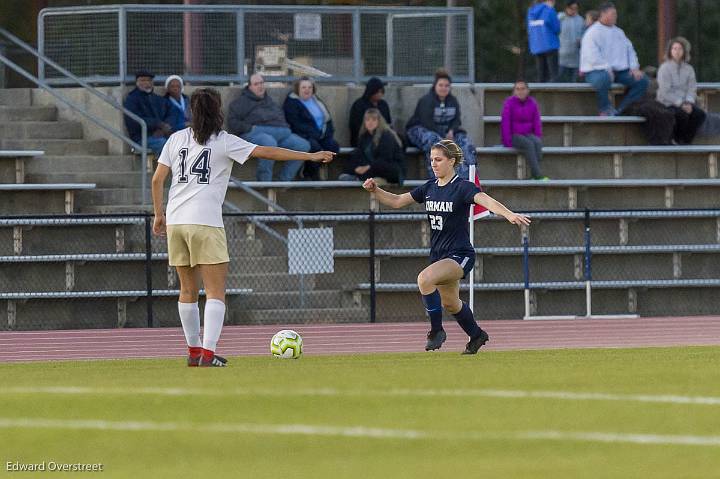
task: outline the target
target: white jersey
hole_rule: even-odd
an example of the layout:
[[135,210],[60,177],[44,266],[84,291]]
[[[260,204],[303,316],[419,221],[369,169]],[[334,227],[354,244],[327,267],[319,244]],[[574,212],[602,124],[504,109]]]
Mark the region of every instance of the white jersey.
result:
[[223,227],[222,214],[222,206],[226,193],[234,160],[242,165],[257,146],[223,130],[217,135],[212,135],[205,145],[198,144],[193,137],[191,128],[187,128],[171,135],[164,147],[158,161],[172,170],[172,181],[170,189],[166,214],[167,225],[185,224],[204,225],[218,227]]

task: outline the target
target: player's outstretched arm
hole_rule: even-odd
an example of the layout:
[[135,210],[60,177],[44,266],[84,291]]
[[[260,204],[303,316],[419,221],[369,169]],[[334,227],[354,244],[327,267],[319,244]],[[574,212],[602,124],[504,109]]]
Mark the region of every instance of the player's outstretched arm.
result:
[[256,146],[250,156],[256,158],[261,158],[276,161],[291,161],[296,160],[311,161],[323,163],[329,163],[334,159],[335,153],[328,151],[323,151],[311,153],[301,152],[278,147]]
[[156,235],[165,235],[165,218],[163,200],[164,184],[171,171],[172,170],[163,164],[158,164],[152,179],[151,186],[154,213],[153,232]]
[[379,188],[373,178],[368,178],[363,184],[363,188],[369,192],[374,193],[381,204],[395,208],[400,208],[412,204],[414,201],[410,193],[404,193],[401,195],[391,193]]
[[485,193],[477,193],[474,197],[474,202],[479,205],[483,206],[493,213],[505,217],[510,222],[517,225],[529,225],[531,221],[529,217],[525,215],[515,213],[510,210],[501,203],[496,200]]

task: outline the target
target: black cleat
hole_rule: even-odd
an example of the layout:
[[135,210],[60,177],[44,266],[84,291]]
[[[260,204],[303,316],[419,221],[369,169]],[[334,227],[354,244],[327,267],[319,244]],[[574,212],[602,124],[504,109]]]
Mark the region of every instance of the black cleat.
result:
[[227,367],[227,360],[224,358],[217,355],[213,355],[213,357],[209,360],[205,360],[204,357],[200,359],[199,367]]
[[427,342],[425,348],[426,351],[435,350],[440,349],[442,345],[445,341],[447,336],[445,331],[441,329],[437,331],[429,331],[427,334]]
[[187,360],[187,366],[190,367],[198,367],[202,356],[198,355],[199,356],[188,355]]
[[466,345],[466,347],[462,354],[476,354],[482,345],[489,341],[489,336],[485,331],[481,329],[479,334],[475,337],[470,339],[470,340]]

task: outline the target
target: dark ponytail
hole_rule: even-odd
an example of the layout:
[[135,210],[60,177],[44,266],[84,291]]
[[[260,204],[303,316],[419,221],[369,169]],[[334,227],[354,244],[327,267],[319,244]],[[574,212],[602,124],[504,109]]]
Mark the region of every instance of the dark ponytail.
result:
[[217,90],[210,88],[203,88],[194,91],[191,97],[190,105],[192,116],[192,124],[193,136],[197,143],[204,146],[213,134],[218,134],[222,129],[224,118],[221,107],[221,97]]

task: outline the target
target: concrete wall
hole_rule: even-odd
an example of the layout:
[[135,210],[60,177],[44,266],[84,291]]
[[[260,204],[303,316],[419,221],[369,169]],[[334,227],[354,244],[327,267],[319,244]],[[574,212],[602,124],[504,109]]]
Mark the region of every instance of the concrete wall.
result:
[[[350,146],[348,115],[352,103],[364,92],[364,87],[318,85],[318,95],[327,105],[333,119],[336,130],[336,138],[341,146]],[[32,93],[32,105],[57,105],[60,119],[76,120],[82,123],[86,139],[108,139],[110,154],[120,154],[130,152],[120,141],[81,114],[77,113],[42,90],[36,88]],[[413,114],[418,99],[428,91],[429,86],[395,86],[387,85],[385,98],[390,106],[395,128],[400,132],[404,132],[407,121]],[[463,127],[469,133],[476,145],[482,145],[484,140],[481,125],[481,118],[483,114],[483,99],[481,90],[476,90],[466,86],[455,86],[453,92],[461,106]],[[121,114],[98,98],[81,88],[62,88],[61,92],[75,102],[121,131],[125,131]],[[230,103],[241,94],[242,86],[222,86],[216,88],[220,91],[223,102],[223,108],[226,115]],[[130,90],[130,87],[98,87],[99,90],[121,101]],[[280,106],[290,90],[289,87],[269,87],[268,92]],[[162,87],[156,87],[155,94],[164,95],[166,90]],[[186,86],[185,93],[190,95],[196,87]]]

